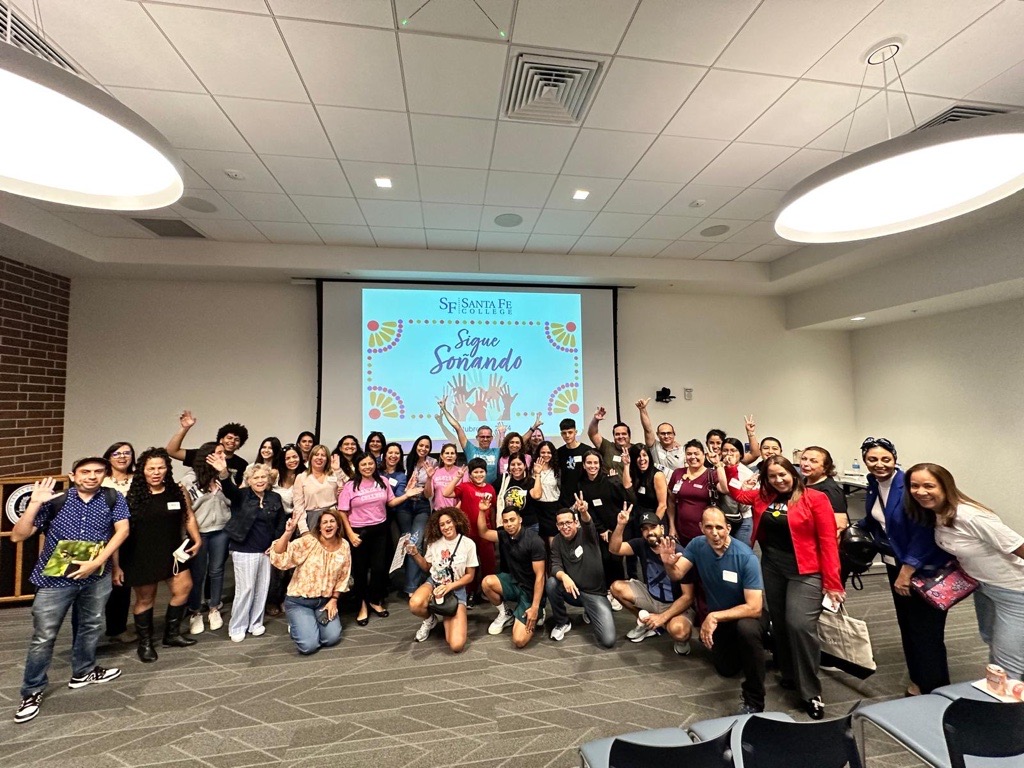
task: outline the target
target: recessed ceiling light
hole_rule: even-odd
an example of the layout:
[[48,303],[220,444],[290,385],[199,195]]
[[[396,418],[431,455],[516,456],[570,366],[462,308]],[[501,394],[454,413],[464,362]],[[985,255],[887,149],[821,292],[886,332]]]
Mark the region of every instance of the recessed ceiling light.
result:
[[704,237],[716,237],[727,233],[730,229],[729,225],[720,224],[710,226],[700,231],[700,235]]
[[866,316],[856,316],[849,319],[853,322],[858,322],[866,320]]
[[579,189],[574,191],[573,198],[575,200],[586,200],[590,193],[586,190]]
[[521,215],[513,213],[506,213],[495,216],[494,223],[503,227],[514,227],[519,225],[523,222],[523,218]]
[[386,177],[375,177],[375,183],[378,188],[392,188],[392,182],[390,178]]

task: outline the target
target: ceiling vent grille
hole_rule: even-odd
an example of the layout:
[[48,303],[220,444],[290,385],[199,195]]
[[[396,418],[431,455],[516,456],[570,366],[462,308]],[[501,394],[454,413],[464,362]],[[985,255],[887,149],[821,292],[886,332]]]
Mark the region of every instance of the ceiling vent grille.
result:
[[0,41],[7,41],[8,19],[10,19],[11,36],[11,43],[24,50],[47,60],[59,67],[76,74],[80,74],[63,55],[41,37],[31,26],[10,9],[9,3],[0,0]]
[[138,218],[132,217],[132,220],[149,230],[160,237],[171,238],[195,238],[206,239],[204,235],[183,220],[150,218]]
[[607,65],[606,59],[577,59],[521,50],[512,56],[507,79],[508,85],[505,102],[505,115],[508,119],[560,125],[579,125],[585,117]]
[[913,132],[948,123],[953,123],[975,118],[1008,113],[1009,110],[985,107],[965,105],[955,105],[928,121],[916,127]]

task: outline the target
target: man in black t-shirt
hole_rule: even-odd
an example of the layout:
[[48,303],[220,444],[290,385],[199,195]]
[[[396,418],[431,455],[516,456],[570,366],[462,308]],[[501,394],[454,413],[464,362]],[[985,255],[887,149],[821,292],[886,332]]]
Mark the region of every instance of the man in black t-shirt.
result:
[[575,420],[566,417],[559,423],[560,433],[565,444],[557,448],[556,454],[560,467],[560,500],[563,506],[572,506],[575,502],[575,495],[578,489],[578,482],[583,472],[583,456],[592,448],[579,442],[577,438],[577,426]]
[[551,640],[560,641],[572,629],[565,603],[584,608],[584,620],[590,623],[598,643],[605,648],[613,647],[615,640],[614,620],[611,605],[606,598],[604,570],[599,536],[588,510],[584,505],[578,521],[573,509],[560,509],[555,517],[559,534],[551,542],[551,577],[547,579],[546,592],[555,625],[550,634]]
[[[216,442],[223,447],[227,467],[236,486],[240,484],[248,464],[243,458],[237,455],[236,451],[244,445],[248,438],[248,430],[244,425],[237,423],[227,423],[217,431]],[[174,459],[180,460],[185,467],[192,469],[198,449],[182,449],[181,445],[189,431],[198,422],[190,410],[184,410],[179,418],[180,428],[172,437],[166,446],[167,453]]]
[[[523,527],[520,511],[511,505],[505,507],[501,516],[502,529],[495,531],[488,528],[487,519],[491,504],[491,499],[481,499],[477,524],[480,538],[499,545],[501,573],[484,577],[481,589],[489,601],[498,608],[498,614],[487,630],[491,635],[500,634],[505,627],[512,623],[512,643],[517,648],[524,648],[533,637],[535,627],[544,622],[540,617],[543,605],[546,550],[543,542],[533,530]],[[506,602],[515,603],[513,611],[509,612]]]

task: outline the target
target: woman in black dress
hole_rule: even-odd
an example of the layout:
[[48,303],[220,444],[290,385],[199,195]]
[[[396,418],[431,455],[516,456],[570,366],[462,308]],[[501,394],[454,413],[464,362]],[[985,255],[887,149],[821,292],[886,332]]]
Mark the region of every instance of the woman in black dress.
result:
[[176,562],[172,554],[182,543],[186,533],[190,543],[186,551],[191,558],[202,545],[200,533],[186,493],[173,481],[170,458],[164,448],[150,448],[139,457],[127,500],[131,512],[129,536],[119,551],[119,566],[114,578],[121,576],[124,584],[133,588],[135,597],[134,619],[138,635],[138,655],[144,663],[157,661],[157,654],[153,646],[153,609],[158,585],[162,581],[167,583],[171,593],[165,619],[163,646],[183,647],[195,644],[195,640],[181,635],[181,624],[192,583],[189,568]]

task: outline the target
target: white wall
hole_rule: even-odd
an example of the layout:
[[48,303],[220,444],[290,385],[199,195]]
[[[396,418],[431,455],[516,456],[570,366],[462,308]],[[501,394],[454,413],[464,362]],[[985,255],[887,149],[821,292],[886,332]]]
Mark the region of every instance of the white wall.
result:
[[[781,439],[788,458],[794,448],[818,443],[831,451],[838,466],[849,463],[855,439],[851,352],[848,332],[787,331],[782,299],[666,294],[625,291],[619,293],[619,387],[623,418],[638,435],[639,421],[633,402],[640,397],[649,397],[665,385],[679,398],[667,405],[652,402],[649,407],[652,420],[673,422],[680,442],[693,437],[703,438],[709,428],[718,427],[744,440],[743,414],[755,414],[759,436],[773,435]],[[683,401],[683,388],[694,388],[693,401]]]
[[116,440],[131,440],[139,452],[150,445],[163,446],[177,427],[177,414],[189,407],[199,419],[186,444],[191,447],[214,438],[219,425],[233,420],[247,425],[251,437],[240,453],[251,460],[262,438],[273,434],[292,441],[299,431],[314,426],[316,394],[316,326],[315,287],[308,285],[245,283],[72,280],[64,454],[65,467],[76,457],[99,453]]
[[853,337],[856,412],[859,436],[884,434],[895,442],[903,468],[922,461],[932,461],[949,469],[963,491],[994,509],[1009,524],[1024,533],[1024,514],[1013,478],[1017,474],[1024,422],[1024,302],[1013,301],[854,332]]

